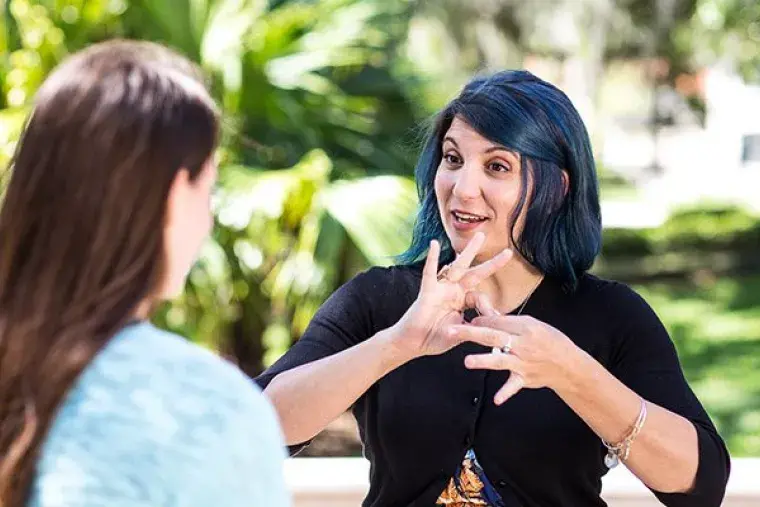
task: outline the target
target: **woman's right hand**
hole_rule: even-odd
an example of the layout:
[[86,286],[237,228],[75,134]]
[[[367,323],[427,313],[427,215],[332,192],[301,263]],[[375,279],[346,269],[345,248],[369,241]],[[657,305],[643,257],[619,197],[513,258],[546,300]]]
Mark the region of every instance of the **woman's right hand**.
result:
[[399,348],[412,357],[442,354],[461,342],[447,332],[448,326],[462,323],[467,293],[475,289],[478,284],[502,267],[512,258],[512,251],[507,249],[501,252],[491,259],[476,266],[471,265],[483,244],[486,237],[481,233],[476,233],[465,248],[450,265],[441,270],[442,275],[445,269],[445,276],[439,276],[438,265],[440,246],[437,241],[432,240],[423,271],[420,291],[415,301],[395,326],[396,343]]

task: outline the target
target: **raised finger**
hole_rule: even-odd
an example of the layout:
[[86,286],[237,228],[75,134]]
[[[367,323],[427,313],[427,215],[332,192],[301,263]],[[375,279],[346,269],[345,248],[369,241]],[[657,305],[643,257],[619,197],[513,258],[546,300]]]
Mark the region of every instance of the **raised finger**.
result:
[[482,247],[485,240],[485,235],[481,232],[477,232],[471,239],[463,251],[459,254],[451,265],[450,275],[453,281],[458,281],[461,276],[466,272]]
[[500,315],[500,314],[494,307],[490,299],[486,294],[482,292],[478,292],[475,303],[476,305],[475,307],[480,315],[483,316],[496,317]]
[[512,372],[507,381],[497,393],[494,398],[495,405],[501,405],[518,392],[525,386],[525,381],[523,377],[516,373]]
[[513,256],[512,250],[506,249],[480,265],[470,268],[462,277],[461,282],[466,289],[473,288],[481,282],[506,265]]
[[432,240],[429,249],[423,271],[423,275],[422,282],[423,286],[427,286],[437,281],[438,264],[440,251],[440,243],[436,240]]

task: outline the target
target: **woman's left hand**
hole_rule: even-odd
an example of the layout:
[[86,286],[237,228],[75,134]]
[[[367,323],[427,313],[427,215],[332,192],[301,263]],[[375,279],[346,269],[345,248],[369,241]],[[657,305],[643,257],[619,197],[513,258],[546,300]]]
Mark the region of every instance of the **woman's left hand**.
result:
[[494,400],[497,405],[502,404],[523,388],[536,388],[547,387],[554,390],[564,382],[568,381],[580,349],[564,334],[555,328],[530,316],[501,315],[493,309],[484,294],[471,295],[477,300],[477,307],[481,315],[473,320],[470,324],[452,326],[450,333],[460,341],[470,341],[494,348],[494,353],[468,355],[465,360],[465,367],[472,369],[509,370],[511,373],[506,383],[496,394]]

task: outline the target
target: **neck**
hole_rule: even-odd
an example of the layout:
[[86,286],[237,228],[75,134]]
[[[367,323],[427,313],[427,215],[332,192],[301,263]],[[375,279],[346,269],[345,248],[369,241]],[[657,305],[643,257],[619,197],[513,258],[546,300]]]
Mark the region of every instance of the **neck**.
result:
[[133,314],[133,318],[141,320],[147,320],[150,316],[152,303],[149,299],[145,299],[138,304],[135,308]]
[[488,297],[495,308],[502,313],[509,313],[520,307],[526,299],[530,297],[539,284],[544,275],[515,252],[515,256],[507,265],[480,284],[477,289]]

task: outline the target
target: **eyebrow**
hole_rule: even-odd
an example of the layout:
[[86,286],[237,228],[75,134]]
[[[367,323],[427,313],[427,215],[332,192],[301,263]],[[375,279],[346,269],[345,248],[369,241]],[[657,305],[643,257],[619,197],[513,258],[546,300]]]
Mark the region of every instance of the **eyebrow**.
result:
[[456,147],[459,148],[457,143],[456,142],[453,138],[449,136],[445,136],[443,140],[443,142],[449,141],[450,142]]
[[[496,151],[504,151],[513,156],[516,154],[511,150],[503,146],[495,145],[486,149],[483,153],[490,153]],[[449,136],[445,136],[443,140],[444,142],[447,141],[451,142],[458,150],[459,148],[457,143],[453,138]]]

